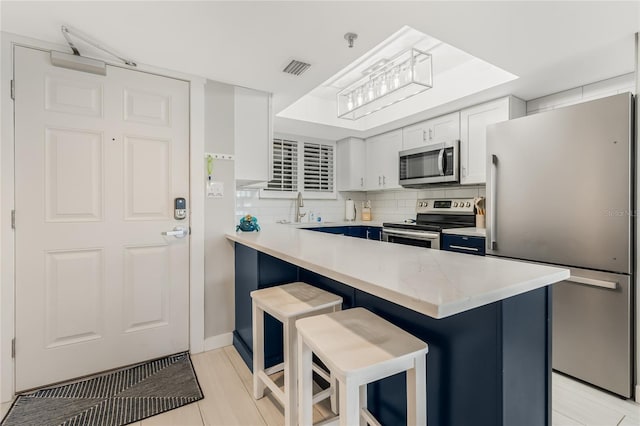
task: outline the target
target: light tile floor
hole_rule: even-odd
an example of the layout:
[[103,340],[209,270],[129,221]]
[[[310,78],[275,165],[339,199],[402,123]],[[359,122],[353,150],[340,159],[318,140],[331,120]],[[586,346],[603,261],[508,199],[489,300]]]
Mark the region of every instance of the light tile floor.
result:
[[[205,397],[199,402],[132,424],[136,426],[168,426],[172,425],[187,426],[215,425],[232,426],[282,425],[284,421],[283,412],[279,404],[268,395],[263,399],[255,401],[252,396],[252,381],[251,374],[234,348],[230,346],[225,348],[191,356]],[[591,387],[554,373],[553,378],[553,426],[640,426],[640,405],[597,390]],[[323,401],[314,411],[314,423],[331,416],[327,401]],[[4,415],[11,405],[7,403],[0,406],[0,416]]]

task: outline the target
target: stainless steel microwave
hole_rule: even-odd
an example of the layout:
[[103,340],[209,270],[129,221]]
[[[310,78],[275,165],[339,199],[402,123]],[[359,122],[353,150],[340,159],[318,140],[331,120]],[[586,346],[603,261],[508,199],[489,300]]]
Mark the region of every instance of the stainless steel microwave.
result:
[[399,181],[400,185],[409,187],[420,186],[425,184],[446,183],[459,183],[459,140],[454,140],[441,143],[428,145],[399,152]]

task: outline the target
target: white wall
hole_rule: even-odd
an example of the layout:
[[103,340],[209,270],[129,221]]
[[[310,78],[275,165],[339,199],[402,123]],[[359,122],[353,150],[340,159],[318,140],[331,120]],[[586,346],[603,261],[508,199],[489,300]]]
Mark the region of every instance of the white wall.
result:
[[628,92],[635,93],[635,73],[630,73],[598,82],[570,89],[528,101],[526,106],[528,115],[551,110],[557,108],[588,101],[621,93]]
[[[231,343],[231,333],[235,327],[234,316],[234,257],[233,246],[225,239],[225,233],[234,230],[235,183],[234,178],[234,162],[227,160],[214,160],[213,180],[223,182],[225,190],[223,198],[205,198],[205,279],[204,300],[205,316],[204,320],[205,350]],[[234,86],[207,80],[205,88],[205,152],[225,154],[234,154]],[[202,166],[206,171],[206,161],[202,152]]]

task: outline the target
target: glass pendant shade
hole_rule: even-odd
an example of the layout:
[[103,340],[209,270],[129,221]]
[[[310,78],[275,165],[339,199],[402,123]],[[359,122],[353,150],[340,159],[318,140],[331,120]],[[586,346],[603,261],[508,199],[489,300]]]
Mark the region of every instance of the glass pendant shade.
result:
[[365,76],[341,91],[337,94],[338,117],[346,119],[355,120],[429,89],[433,87],[432,76],[432,55],[413,48],[401,53],[392,59],[376,67]]

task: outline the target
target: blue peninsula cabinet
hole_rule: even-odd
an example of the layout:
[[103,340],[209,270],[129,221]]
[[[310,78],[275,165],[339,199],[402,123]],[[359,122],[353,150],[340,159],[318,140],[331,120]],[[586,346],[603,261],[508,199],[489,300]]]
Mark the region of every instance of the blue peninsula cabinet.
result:
[[[252,367],[251,301],[249,294],[252,290],[294,281],[302,281],[342,296],[344,300],[343,308],[364,307],[427,342],[430,348],[427,357],[427,413],[429,425],[446,426],[551,426],[551,364],[550,318],[551,312],[550,287],[544,287],[440,319],[433,318],[235,242],[236,286],[236,326],[233,343],[248,367]],[[368,408],[384,425],[406,425],[406,381],[405,372],[368,385]],[[282,361],[282,330],[277,321],[265,322],[265,359],[271,365]]]
[[355,226],[329,226],[305,228],[302,229],[320,232],[343,235],[358,238],[376,240],[380,241],[381,239],[382,227],[370,226],[353,225]]

